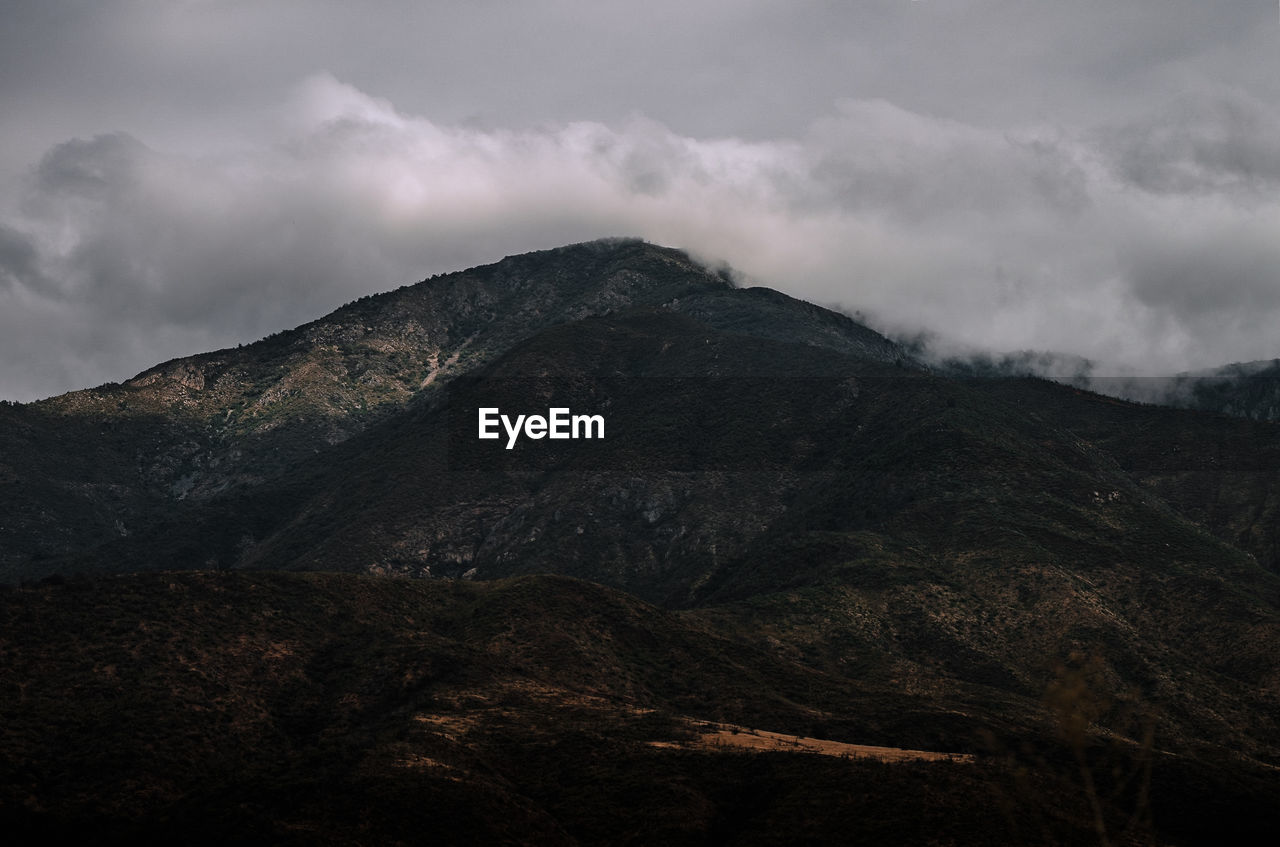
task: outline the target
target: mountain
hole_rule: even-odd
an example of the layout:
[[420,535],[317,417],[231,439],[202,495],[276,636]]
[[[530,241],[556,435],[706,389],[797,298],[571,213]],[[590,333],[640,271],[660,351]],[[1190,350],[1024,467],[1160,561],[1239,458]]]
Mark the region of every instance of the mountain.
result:
[[1181,374],[1174,379],[1165,402],[1172,405],[1264,421],[1280,421],[1280,360],[1274,359],[1233,364],[1197,373]]
[[[123,384],[0,410],[0,559],[14,588],[3,595],[6,684],[23,695],[7,716],[10,771],[0,781],[13,822],[43,832],[60,819],[108,823],[120,838],[181,831],[247,807],[254,830],[284,841],[321,828],[342,843],[403,838],[423,817],[359,823],[362,802],[396,817],[417,791],[459,810],[447,840],[606,844],[645,841],[642,817],[664,817],[672,842],[772,843],[788,831],[819,843],[849,832],[880,841],[1213,843],[1264,836],[1280,763],[1279,432],[1272,423],[1130,403],[1041,380],[941,373],[852,319],[763,288],[742,289],[678,251],[617,239],[521,256],[352,303],[324,319],[247,347],[170,362]],[[603,438],[479,440],[480,411],[491,407],[515,416],[562,408],[602,418]],[[751,745],[868,745],[912,751],[890,762],[744,750]],[[998,828],[973,819],[974,806],[1006,810]],[[146,755],[134,752],[144,725],[160,727]],[[929,763],[933,753],[980,757]]]
[[362,298],[319,320],[247,346],[166,362],[124,383],[71,393],[33,404],[0,406],[0,509],[10,517],[0,529],[0,580],[55,571],[40,562],[141,530],[180,501],[216,499],[286,475],[289,470],[383,418],[542,329],[632,304],[658,304],[683,295],[728,289],[727,277],[702,268],[681,253],[625,239],[572,246],[435,278],[385,294]]

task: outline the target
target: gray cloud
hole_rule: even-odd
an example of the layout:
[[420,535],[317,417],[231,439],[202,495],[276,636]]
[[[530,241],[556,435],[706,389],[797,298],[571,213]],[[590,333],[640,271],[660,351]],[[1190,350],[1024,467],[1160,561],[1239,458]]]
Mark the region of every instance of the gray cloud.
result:
[[23,233],[0,224],[0,290],[12,291],[21,286],[37,290],[43,289],[46,283],[38,267],[38,250],[32,239]]
[[351,298],[508,254],[606,235],[635,234],[729,262],[752,279],[825,303],[864,311],[887,330],[931,334],[938,349],[1052,349],[1156,373],[1277,355],[1270,327],[1280,318],[1280,256],[1271,244],[1280,228],[1280,90],[1271,71],[1277,12],[1268,3],[1212,5],[1184,0],[1052,4],[982,0],[836,2],[568,3],[251,2],[107,0],[71,7],[17,2],[0,42],[0,108],[23,119],[6,122],[0,197],[0,396],[26,398],[129,376],[161,359],[247,340],[308,320]]
[[1163,113],[1115,128],[1102,138],[1120,177],[1148,191],[1175,193],[1210,192],[1275,192],[1280,185],[1280,117],[1274,107],[1238,92],[1223,92],[1216,96],[1182,97]]

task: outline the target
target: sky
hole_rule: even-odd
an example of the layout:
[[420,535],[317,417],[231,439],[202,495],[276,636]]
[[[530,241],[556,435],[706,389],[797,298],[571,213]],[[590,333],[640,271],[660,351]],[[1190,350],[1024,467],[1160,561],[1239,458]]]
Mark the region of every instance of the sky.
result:
[[934,352],[1044,350],[1091,358],[1104,370],[1157,375],[1280,355],[1280,7],[1274,0],[648,0],[644,3],[604,0],[167,0],[0,0],[0,398],[24,401],[129,377],[162,360],[256,340],[367,294],[524,252],[607,236],[637,236],[735,267],[743,280],[861,315],[882,331],[926,340]]

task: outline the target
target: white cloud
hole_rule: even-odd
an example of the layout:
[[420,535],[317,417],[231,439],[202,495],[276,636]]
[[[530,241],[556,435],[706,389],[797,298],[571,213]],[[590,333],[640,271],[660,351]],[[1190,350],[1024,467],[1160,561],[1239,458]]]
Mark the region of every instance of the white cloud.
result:
[[[0,396],[27,398],[127,376],[165,358],[248,340],[308,320],[356,296],[515,253],[608,235],[635,235],[727,261],[751,278],[802,297],[865,311],[891,330],[927,329],[962,343],[997,349],[1056,349],[1159,372],[1278,355],[1268,327],[1280,320],[1280,258],[1269,235],[1280,230],[1280,200],[1256,186],[1271,175],[1275,109],[1213,93],[1190,112],[1185,103],[1111,129],[1076,131],[1045,125],[1003,130],[915,112],[885,101],[847,99],[802,132],[772,140],[690,137],[638,114],[615,124],[577,121],[514,129],[450,125],[407,113],[326,74],[300,85],[277,135],[217,156],[161,152],[120,133],[66,142],[49,151],[30,181],[24,203],[0,232]],[[1179,173],[1178,156],[1229,175],[1184,184],[1156,174]],[[1161,128],[1189,114],[1201,129],[1192,145]],[[1216,114],[1230,143],[1214,147]]]

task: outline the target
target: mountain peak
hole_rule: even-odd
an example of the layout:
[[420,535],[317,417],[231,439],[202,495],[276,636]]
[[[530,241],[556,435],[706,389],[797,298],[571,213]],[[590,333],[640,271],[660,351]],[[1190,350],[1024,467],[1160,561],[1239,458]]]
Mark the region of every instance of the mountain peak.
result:
[[610,276],[617,273],[644,274],[654,283],[672,283],[677,281],[690,290],[722,290],[734,287],[728,266],[712,267],[692,257],[684,250],[654,244],[635,237],[609,237],[509,256],[494,264],[460,272],[466,274],[492,270],[500,276],[519,278],[529,274],[535,274],[545,278],[549,270],[560,284],[570,283],[576,287],[607,283]]

